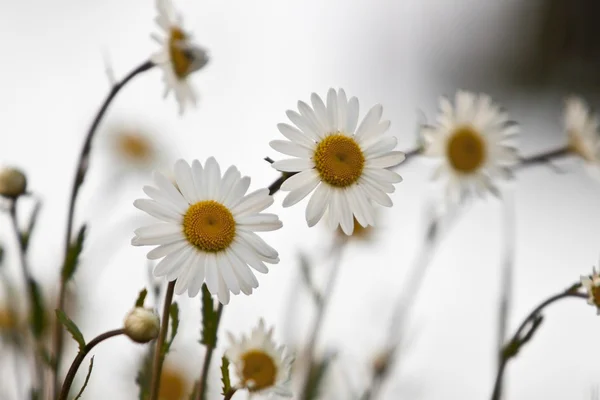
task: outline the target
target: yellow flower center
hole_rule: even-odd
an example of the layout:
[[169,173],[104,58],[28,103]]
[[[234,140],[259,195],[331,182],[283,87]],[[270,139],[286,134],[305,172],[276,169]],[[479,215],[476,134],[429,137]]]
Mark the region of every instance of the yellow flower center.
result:
[[486,146],[484,140],[476,130],[469,126],[463,126],[458,128],[452,133],[447,145],[447,157],[453,169],[461,173],[469,174],[474,172],[480,168],[486,159]]
[[259,350],[253,350],[242,355],[242,359],[244,366],[242,372],[243,383],[251,391],[258,391],[273,386],[276,380],[277,368],[271,356]]
[[360,147],[353,138],[337,133],[327,137],[319,142],[313,156],[316,168],[321,178],[321,180],[335,187],[346,187],[355,183],[360,177],[363,171],[365,162],[365,158]]
[[183,399],[185,394],[186,388],[186,383],[184,377],[178,371],[174,371],[169,369],[164,369],[161,375],[161,381],[160,388],[158,396],[159,400],[179,400]]
[[184,31],[178,28],[171,28],[169,40],[169,53],[174,72],[178,79],[185,79],[190,71],[192,61],[182,48],[181,44],[187,40],[187,36]]
[[205,200],[191,205],[184,216],[183,223],[183,231],[188,241],[199,249],[205,252],[219,252],[229,247],[235,237],[236,225],[233,215],[228,208],[217,202],[212,200]]
[[121,133],[118,138],[118,148],[122,154],[132,160],[141,161],[145,160],[151,157],[153,150],[151,143],[144,136],[134,133]]

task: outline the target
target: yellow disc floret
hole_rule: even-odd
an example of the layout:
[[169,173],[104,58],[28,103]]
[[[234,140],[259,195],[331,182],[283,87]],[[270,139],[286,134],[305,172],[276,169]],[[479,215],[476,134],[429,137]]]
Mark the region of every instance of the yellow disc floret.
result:
[[185,52],[181,45],[187,40],[187,36],[185,32],[178,28],[171,28],[169,39],[169,53],[174,72],[177,78],[181,79],[185,79],[189,73],[191,68],[192,60]]
[[338,133],[328,136],[320,142],[319,142],[313,156],[314,163],[322,181],[336,187],[346,187],[353,184],[359,179],[362,174],[365,163],[365,158],[360,147],[353,138]]
[[450,136],[447,146],[447,157],[451,166],[455,171],[466,174],[472,173],[478,170],[484,164],[486,157],[486,146],[483,138],[475,129],[469,126],[463,126],[456,129]]
[[242,355],[242,359],[244,366],[242,372],[243,383],[251,391],[258,391],[272,386],[275,384],[277,372],[277,368],[271,356],[259,350],[252,350]]
[[205,252],[218,252],[227,249],[233,241],[236,231],[236,224],[233,216],[230,210],[222,204],[212,200],[205,200],[194,204],[189,207],[183,219],[183,228],[184,234],[188,241],[199,249]]

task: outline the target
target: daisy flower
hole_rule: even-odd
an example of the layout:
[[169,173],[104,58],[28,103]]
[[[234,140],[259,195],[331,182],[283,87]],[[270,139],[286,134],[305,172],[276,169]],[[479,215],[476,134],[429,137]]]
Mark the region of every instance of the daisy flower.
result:
[[594,268],[592,276],[581,276],[581,284],[586,290],[588,294],[588,304],[597,307],[597,314],[600,315],[600,276]]
[[507,178],[511,176],[509,167],[518,161],[516,149],[506,142],[520,132],[518,126],[508,119],[508,115],[492,102],[490,97],[483,94],[478,95],[468,92],[460,91],[456,93],[454,106],[445,96],[440,98],[440,113],[437,118],[437,126],[423,126],[422,133],[425,143],[425,155],[441,158],[442,162],[434,174],[436,178],[444,176],[448,179],[446,194],[450,201],[463,200],[473,194],[483,195],[488,191],[498,196],[498,190],[493,180],[498,177]]
[[191,34],[185,31],[182,25],[182,19],[175,9],[171,0],[156,0],[158,15],[155,20],[164,33],[164,38],[157,34],[152,34],[152,38],[162,47],[159,51],[151,56],[151,61],[163,70],[163,79],[166,85],[164,94],[165,98],[172,89],[179,105],[179,113],[183,113],[188,103],[194,105],[198,102],[194,89],[188,79],[189,75],[205,66],[209,60],[207,52],[202,48],[194,44],[191,40]]
[[273,339],[273,329],[266,330],[265,322],[261,319],[258,325],[252,332],[249,338],[242,336],[238,342],[233,335],[229,333],[230,346],[225,353],[226,357],[234,367],[239,382],[236,386],[247,389],[251,394],[258,393],[265,395],[271,394],[286,397],[293,397],[290,388],[290,377],[292,358],[287,354],[284,346],[278,347]]
[[327,96],[327,104],[314,92],[311,97],[312,107],[302,101],[298,102],[299,113],[291,110],[287,110],[287,117],[296,125],[278,124],[278,130],[289,140],[274,140],[270,144],[273,149],[294,158],[274,162],[272,166],[279,171],[295,173],[282,184],[281,190],[290,192],[283,201],[283,207],[295,205],[313,191],[305,212],[308,226],[313,227],[328,210],[327,220],[332,230],[340,226],[346,235],[352,235],[354,228],[354,218],[364,227],[375,225],[374,202],[387,207],[393,206],[388,194],[395,192],[394,184],[402,181],[401,176],[389,169],[405,160],[405,154],[399,151],[392,151],[398,142],[396,137],[383,135],[391,125],[389,121],[381,121],[383,109],[379,104],[372,107],[359,125],[359,103],[356,97],[348,99],[344,90],[329,89]]
[[254,232],[280,229],[282,224],[277,215],[262,212],[274,202],[267,189],[260,189],[246,195],[250,182],[250,177],[242,177],[236,167],[230,166],[222,176],[219,164],[211,156],[203,166],[198,160],[194,160],[191,166],[183,160],[177,160],[174,170],[175,184],[158,171],[153,174],[156,187],[146,186],[142,189],[152,199],[139,199],[134,202],[135,207],[161,220],[163,222],[137,229],[131,243],[136,246],[159,245],[146,255],[151,260],[163,258],[155,267],[153,272],[156,277],[166,277],[168,281],[176,280],[175,293],[182,294],[187,291],[190,297],[196,297],[204,281],[212,295],[217,295],[221,304],[228,304],[231,293],[249,295],[258,285],[258,281],[249,266],[261,273],[269,272],[264,262],[274,264],[279,262],[278,253]]
[[588,166],[594,169],[600,167],[600,136],[598,132],[599,122],[598,117],[593,113],[582,99],[577,97],[569,97],[566,101],[563,119],[564,127],[568,137],[568,146],[570,151],[585,160]]

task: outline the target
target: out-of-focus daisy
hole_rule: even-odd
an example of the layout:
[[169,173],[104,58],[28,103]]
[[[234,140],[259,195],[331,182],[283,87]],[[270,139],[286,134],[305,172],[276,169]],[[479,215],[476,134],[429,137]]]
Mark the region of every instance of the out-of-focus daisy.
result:
[[583,159],[586,163],[590,172],[594,175],[599,177],[598,170],[600,167],[600,136],[598,131],[599,125],[598,117],[593,113],[582,99],[577,97],[571,97],[566,100],[563,118],[564,127],[568,137],[568,146],[570,151]]
[[261,319],[258,325],[252,332],[250,337],[242,336],[238,342],[232,334],[229,334],[230,346],[224,354],[234,367],[238,382],[237,387],[246,388],[249,392],[264,395],[270,394],[285,397],[291,397],[292,393],[290,389],[290,377],[292,358],[287,354],[284,346],[277,346],[273,338],[273,329],[266,330],[265,322]]
[[182,400],[189,394],[190,386],[189,380],[182,370],[176,368],[167,364],[162,370],[160,386],[158,398],[160,400]]
[[375,224],[373,202],[390,208],[392,202],[388,194],[395,191],[394,183],[402,182],[402,176],[388,169],[405,160],[405,154],[399,151],[393,151],[397,143],[397,137],[383,135],[391,125],[389,121],[381,121],[383,109],[381,105],[376,105],[370,109],[359,125],[359,103],[357,97],[347,98],[344,90],[329,89],[326,103],[314,92],[311,97],[312,107],[302,101],[298,102],[299,113],[288,109],[287,116],[297,127],[281,123],[277,128],[289,140],[275,140],[270,143],[272,148],[293,158],[274,162],[272,166],[281,172],[298,172],[283,183],[281,190],[290,192],[283,201],[283,207],[292,206],[314,191],[306,208],[306,219],[309,226],[314,226],[328,210],[328,223],[333,230],[340,226],[345,234],[350,235],[354,230],[354,218],[364,227]]
[[[354,217],[354,229],[350,237],[354,240],[364,242],[369,242],[373,237],[376,228],[373,226],[369,226],[363,227]],[[337,229],[337,233],[345,238],[347,236],[340,227]]]
[[586,290],[588,294],[588,304],[597,307],[597,314],[600,315],[600,276],[594,268],[592,275],[588,276],[581,276],[581,284]]
[[157,166],[161,158],[155,138],[155,135],[147,128],[139,124],[128,122],[119,122],[112,125],[108,130],[106,135],[110,159],[112,164],[121,167],[119,170],[137,171],[141,170],[145,171]]
[[496,178],[507,178],[511,176],[509,167],[517,162],[517,151],[509,142],[519,131],[518,125],[508,119],[508,115],[492,102],[489,96],[482,94],[477,95],[469,92],[460,91],[456,93],[454,106],[446,97],[440,97],[440,113],[437,118],[437,126],[424,126],[422,133],[425,140],[425,154],[432,157],[440,158],[442,162],[434,174],[436,178],[443,177],[448,179],[446,190],[449,201],[463,200],[472,194],[483,195],[488,192],[498,195],[498,190],[494,182]]
[[165,98],[172,89],[179,105],[179,112],[183,113],[188,104],[196,105],[197,97],[189,79],[189,75],[205,66],[209,60],[207,52],[192,42],[192,36],[183,28],[182,19],[174,7],[171,0],[156,0],[157,13],[156,22],[163,31],[164,37],[156,34],[151,35],[153,39],[162,46],[161,50],[151,56],[151,60],[163,70],[163,79],[165,83]]
[[133,203],[137,208],[163,221],[153,225],[137,229],[131,243],[136,246],[149,245],[159,245],[147,254],[150,260],[163,258],[153,270],[155,277],[165,276],[169,282],[176,279],[175,293],[181,294],[187,291],[190,297],[197,295],[204,281],[212,294],[217,295],[221,303],[228,304],[231,292],[237,294],[241,292],[248,295],[258,286],[258,281],[249,266],[261,273],[269,272],[264,262],[274,264],[279,262],[278,253],[254,232],[277,230],[283,225],[276,214],[261,213],[274,202],[267,189],[260,189],[246,195],[250,182],[250,177],[242,177],[236,167],[230,166],[222,176],[219,164],[211,157],[206,162],[204,168],[198,160],[194,160],[191,166],[183,160],[176,161],[174,172],[176,185],[159,172],[154,173],[156,187],[146,186],[142,189],[152,199],[138,199]]

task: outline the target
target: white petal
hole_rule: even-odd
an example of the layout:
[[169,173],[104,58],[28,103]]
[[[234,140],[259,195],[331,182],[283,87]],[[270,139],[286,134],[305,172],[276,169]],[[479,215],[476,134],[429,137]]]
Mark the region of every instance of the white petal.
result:
[[338,197],[338,203],[340,207],[340,224],[344,233],[347,235],[352,235],[354,227],[354,223],[353,214],[350,208],[347,198],[347,190],[340,190]]
[[230,247],[239,257],[242,261],[248,264],[257,271],[265,274],[268,273],[268,268],[260,259],[252,249],[251,249],[249,244],[242,238],[237,238],[239,239],[234,240],[234,244]]
[[150,186],[144,186],[143,190],[149,197],[165,207],[179,214],[183,214],[187,211],[187,207],[180,207],[173,203],[167,195],[162,191],[154,187]]
[[341,219],[341,210],[340,199],[339,197],[341,192],[337,189],[331,189],[331,192],[328,209],[327,222],[329,229],[334,230],[338,227]]
[[181,273],[177,279],[174,290],[176,295],[180,295],[187,291],[188,287],[192,281],[194,277],[195,268],[193,264],[194,258],[194,251],[191,251],[187,256],[182,262],[183,266]]
[[367,183],[376,188],[386,193],[394,193],[395,189],[394,185],[385,181],[378,179],[376,175],[372,174],[374,170],[366,169],[363,170],[363,174],[360,179],[362,183]]
[[323,133],[327,133],[331,132],[331,126],[330,126],[327,114],[327,110],[321,98],[315,93],[311,93],[311,101],[315,114],[317,117],[321,126],[323,127]]
[[180,252],[180,256],[176,262],[171,270],[167,273],[165,277],[168,282],[178,279],[181,275],[185,274],[187,265],[184,261],[196,250],[190,246],[188,246]]
[[155,217],[164,221],[173,223],[178,224],[182,220],[182,216],[174,211],[152,200],[146,199],[138,199],[133,202],[135,207]]
[[235,166],[230,166],[226,171],[223,177],[221,184],[221,188],[220,195],[218,199],[219,202],[224,203],[228,197],[231,192],[232,192],[235,185],[241,177],[240,173]]
[[366,167],[365,171],[368,175],[375,178],[375,179],[384,181],[390,183],[398,183],[403,181],[402,177],[398,174],[392,171],[386,169],[376,168],[372,168]]
[[379,103],[371,108],[367,114],[362,121],[357,130],[355,135],[357,139],[361,142],[368,140],[368,138],[372,137],[372,133],[379,122],[382,116],[383,108]]
[[311,109],[309,105],[299,100],[298,104],[298,108],[306,124],[311,128],[311,132],[315,135],[311,137],[313,140],[318,141],[323,137],[327,130],[326,127],[323,126],[313,110]]
[[369,219],[367,214],[363,210],[362,205],[358,198],[361,194],[356,186],[352,186],[347,189],[346,194],[346,199],[348,203],[349,208],[358,222],[361,226],[366,227],[369,225]]
[[179,189],[188,203],[192,204],[198,201],[198,198],[190,166],[185,161],[180,159],[175,163],[174,172]]
[[205,268],[206,278],[205,278],[207,286],[211,294],[216,295],[219,289],[218,284],[219,286],[219,272],[217,268],[216,259],[216,255],[213,253],[207,253],[206,255]]
[[243,200],[245,194],[250,186],[251,180],[249,177],[245,176],[240,179],[234,184],[234,188],[226,198],[223,204],[230,209],[236,205]]
[[161,277],[166,275],[172,270],[179,266],[179,259],[185,254],[183,250],[172,252],[168,254],[154,267],[153,272],[154,277]]
[[387,154],[395,148],[397,144],[397,138],[394,136],[386,136],[382,138],[377,137],[375,142],[365,143],[363,150],[363,152],[366,158],[372,158],[381,156]]
[[240,294],[240,287],[236,277],[229,260],[224,252],[220,252],[216,254],[217,268],[220,272],[224,280],[229,291],[235,294]]
[[308,148],[314,148],[315,142],[308,137],[302,132],[294,127],[287,124],[281,123],[277,125],[279,131],[288,139],[293,142]]
[[273,197],[269,195],[269,190],[265,188],[266,189],[259,189],[247,195],[234,207],[231,210],[234,216],[240,217],[253,213],[259,212],[267,208],[272,205],[274,201]]
[[[299,181],[293,182],[294,189],[287,195],[282,203],[283,207],[289,207],[297,203],[306,197],[309,193],[313,191],[320,182],[319,176],[315,173],[311,175],[307,175],[308,178]],[[288,182],[286,181],[284,184]]]
[[207,196],[206,180],[204,174],[204,170],[201,164],[198,160],[193,160],[191,167],[192,173],[197,195],[199,200],[204,200]]
[[154,238],[183,232],[181,226],[169,223],[162,222],[139,228],[134,231],[135,235],[136,235],[142,238]]
[[244,228],[244,229],[255,232],[261,232],[272,231],[280,229],[282,226],[282,222],[278,220],[277,221],[251,224],[244,224],[240,226]]
[[235,245],[226,251],[232,263],[233,267],[239,274],[243,281],[252,288],[256,288],[260,285],[254,273],[250,269],[247,264],[238,254],[238,246]]
[[335,132],[340,130],[339,122],[337,118],[337,92],[332,88],[328,90],[327,99],[327,106],[328,118],[330,125],[331,130]]
[[314,141],[319,140],[319,136],[315,130],[316,127],[314,125],[310,120],[305,118],[298,113],[292,110],[287,110],[286,114],[291,121],[302,131],[305,136]]
[[259,254],[264,256],[268,258],[274,259],[278,257],[277,251],[266,243],[263,239],[256,234],[250,231],[240,228],[238,231],[240,237],[254,250]]
[[380,189],[372,185],[372,183],[365,180],[362,184],[363,189],[368,198],[374,201],[383,206],[387,207],[391,207],[393,204],[389,196]]
[[179,230],[178,232],[171,233],[158,235],[158,234],[153,235],[137,236],[132,239],[131,244],[135,246],[156,245],[166,244],[175,242],[186,239]]
[[151,260],[155,260],[163,257],[173,252],[176,252],[180,250],[189,245],[189,244],[186,240],[182,240],[182,241],[161,245],[148,252],[147,258]]
[[241,225],[250,224],[271,223],[279,221],[279,217],[275,214],[267,213],[259,213],[261,214],[256,214],[245,216],[240,218],[236,218],[236,223]]
[[395,166],[399,164],[404,161],[406,157],[405,153],[398,151],[392,151],[385,155],[379,156],[380,157],[368,158],[366,161],[366,167],[381,168],[387,168]]
[[222,275],[218,273],[218,298],[220,303],[224,305],[228,304],[230,300],[230,291],[229,291],[225,282]]
[[315,226],[322,217],[326,211],[332,189],[326,184],[322,183],[322,184],[318,186],[313,194],[310,199],[306,209],[305,216],[309,227]]
[[354,187],[353,195],[359,206],[363,214],[368,225],[375,226],[375,214],[374,207],[368,196],[365,191],[362,187],[358,185]]
[[198,251],[194,251],[195,255],[194,266],[194,274],[193,279],[189,286],[188,291],[189,297],[195,297],[199,293],[205,278],[205,264],[206,254]]
[[314,167],[314,164],[312,160],[303,158],[295,158],[293,159],[287,159],[276,161],[272,164],[271,163],[272,167],[282,172],[296,172],[306,170]]
[[273,149],[283,154],[294,157],[306,158],[310,158],[313,152],[308,148],[293,142],[288,141],[284,140],[272,140],[269,144]]
[[175,187],[172,182],[159,172],[155,171],[154,176],[154,180],[158,188],[167,195],[172,202],[178,207],[182,208],[186,208],[189,204],[179,191]]
[[208,189],[207,198],[211,199],[215,199],[219,197],[220,193],[221,174],[219,165],[216,161],[214,157],[210,157],[206,162],[205,167],[205,176],[207,180],[207,187]]
[[347,117],[345,125],[346,125],[345,130],[347,134],[353,134],[355,131],[358,123],[359,113],[359,102],[356,97],[352,97],[349,101],[347,107]]
[[337,117],[338,125],[341,131],[347,134],[351,134],[346,130],[347,112],[347,103],[348,103],[345,91],[342,89],[340,89],[337,94]]

